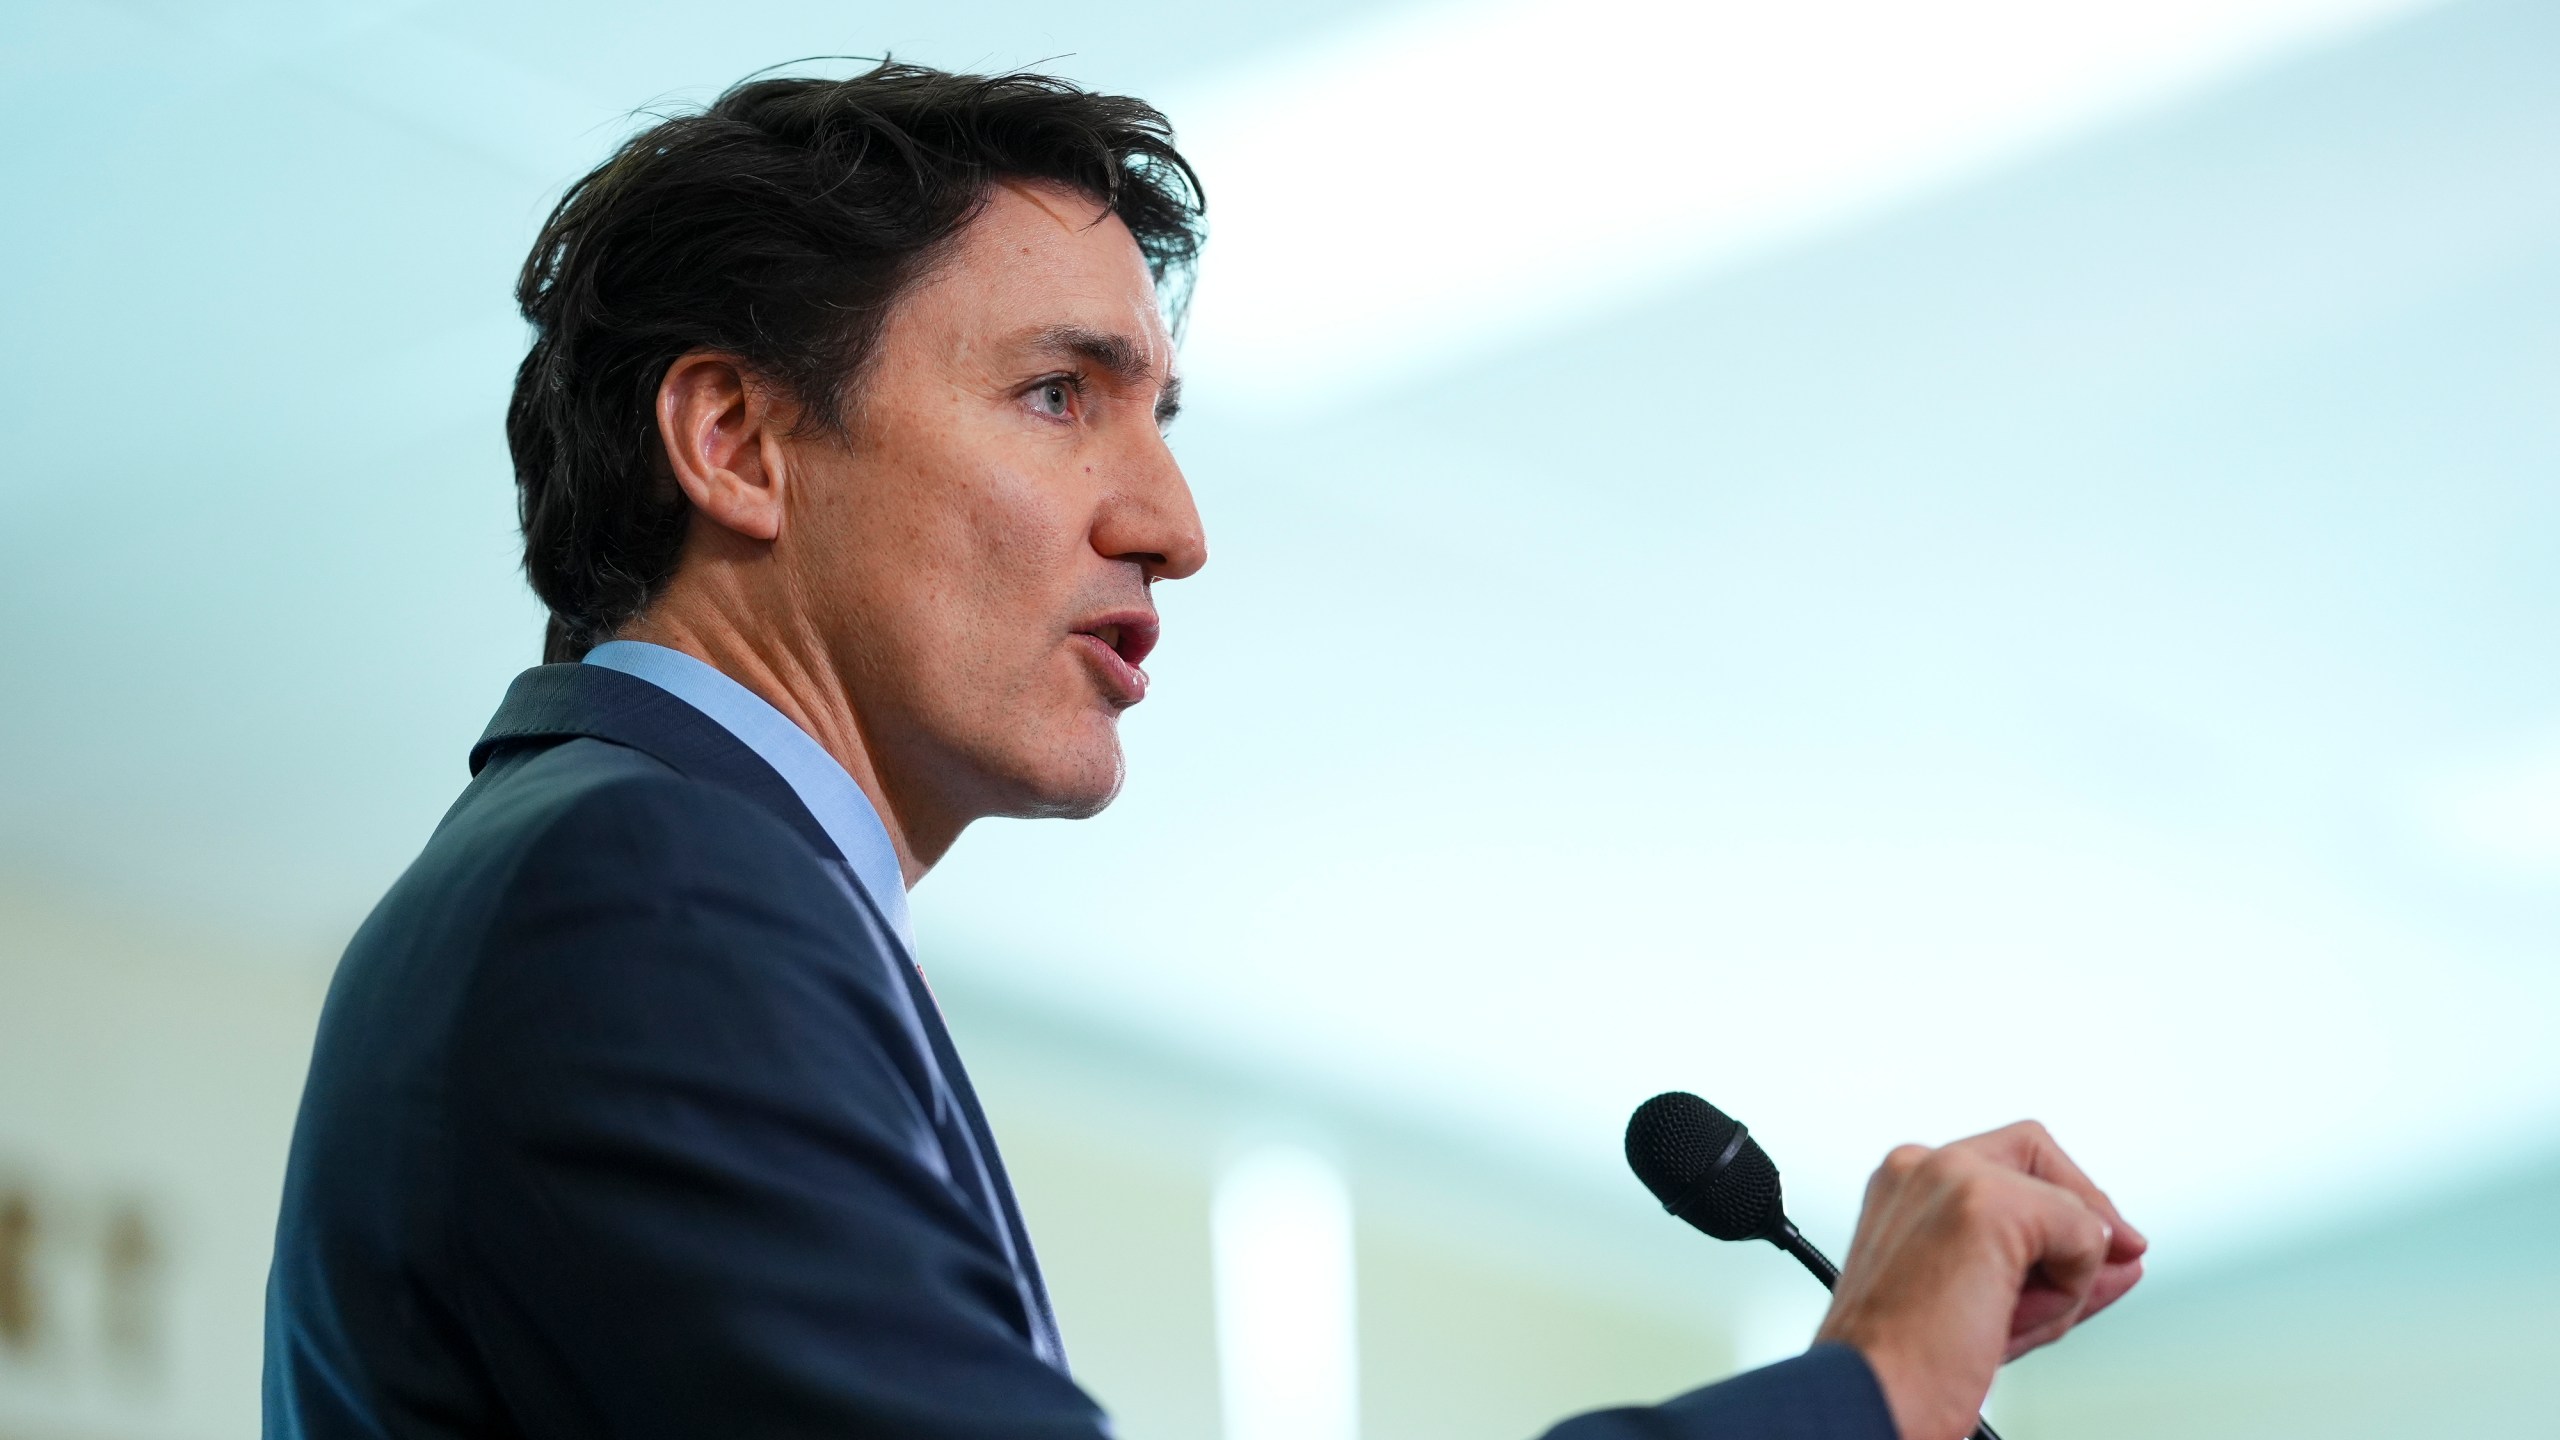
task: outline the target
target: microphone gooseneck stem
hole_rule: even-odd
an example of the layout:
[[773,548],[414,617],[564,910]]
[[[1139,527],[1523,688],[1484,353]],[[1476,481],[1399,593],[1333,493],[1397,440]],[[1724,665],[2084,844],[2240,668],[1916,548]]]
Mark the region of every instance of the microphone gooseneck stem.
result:
[[1794,1257],[1828,1289],[1836,1289],[1840,1273],[1837,1267],[1790,1222],[1781,1216],[1776,1231],[1766,1238]]
[[[1794,1224],[1782,1216],[1775,1230],[1766,1237],[1770,1242],[1794,1257],[1828,1289],[1836,1290],[1840,1273],[1837,1266],[1804,1236]],[[1986,1421],[1980,1421],[1973,1432],[1971,1440],[2000,1440],[1999,1436]]]

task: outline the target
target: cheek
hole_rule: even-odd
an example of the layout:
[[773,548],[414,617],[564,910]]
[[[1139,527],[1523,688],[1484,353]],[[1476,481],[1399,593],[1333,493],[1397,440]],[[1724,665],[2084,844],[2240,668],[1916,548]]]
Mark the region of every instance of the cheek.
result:
[[960,669],[976,671],[980,684],[1017,693],[1043,682],[1044,672],[1066,657],[1063,634],[1072,621],[1081,575],[1077,562],[1087,548],[1083,528],[1069,521],[1040,482],[1018,474],[998,472],[968,491],[930,565],[937,573],[936,600],[947,609],[945,634],[962,648],[952,659]]
[[873,698],[970,747],[1009,744],[1005,735],[1046,728],[1034,715],[1056,708],[1068,684],[1081,679],[1064,634],[1092,598],[1091,514],[1081,465],[1054,467],[1019,453],[1021,438],[971,425],[967,414],[889,416],[875,440],[876,453],[904,454],[905,465],[850,474],[818,528],[829,553],[809,557],[828,574],[840,652],[857,661]]

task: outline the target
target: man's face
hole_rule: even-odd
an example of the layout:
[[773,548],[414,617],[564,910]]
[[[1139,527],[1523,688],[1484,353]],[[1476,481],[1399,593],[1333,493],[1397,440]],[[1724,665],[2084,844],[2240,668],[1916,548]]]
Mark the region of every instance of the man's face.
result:
[[848,424],[851,442],[795,445],[806,483],[790,487],[778,549],[849,692],[866,749],[894,805],[939,812],[960,825],[980,815],[1092,815],[1109,802],[1122,780],[1118,717],[1145,694],[1141,662],[1157,635],[1151,582],[1193,574],[1207,558],[1199,515],[1161,432],[1171,413],[1173,351],[1144,262],[1127,227],[1087,197],[1050,185],[1005,185],[889,314]]

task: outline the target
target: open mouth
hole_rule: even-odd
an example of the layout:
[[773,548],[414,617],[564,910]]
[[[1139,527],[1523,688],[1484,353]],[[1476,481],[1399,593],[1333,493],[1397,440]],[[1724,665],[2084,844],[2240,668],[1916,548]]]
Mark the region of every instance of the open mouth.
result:
[[1144,698],[1148,681],[1140,666],[1157,642],[1159,625],[1151,615],[1119,613],[1079,628],[1074,634],[1086,643],[1085,648],[1115,700],[1126,706]]
[[1127,664],[1133,667],[1140,665],[1155,646],[1158,627],[1150,621],[1114,620],[1087,627],[1079,632],[1099,639]]

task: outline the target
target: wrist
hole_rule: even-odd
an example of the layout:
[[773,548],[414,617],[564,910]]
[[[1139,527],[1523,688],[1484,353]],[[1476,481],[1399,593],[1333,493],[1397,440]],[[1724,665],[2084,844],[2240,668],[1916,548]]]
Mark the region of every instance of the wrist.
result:
[[1855,1350],[1864,1360],[1881,1393],[1900,1440],[1960,1440],[1970,1433],[1970,1424],[1953,1431],[1947,1429],[1946,1407],[1927,1366],[1900,1348],[1879,1342],[1878,1338],[1831,1332],[1827,1326],[1814,1342],[1843,1345]]

